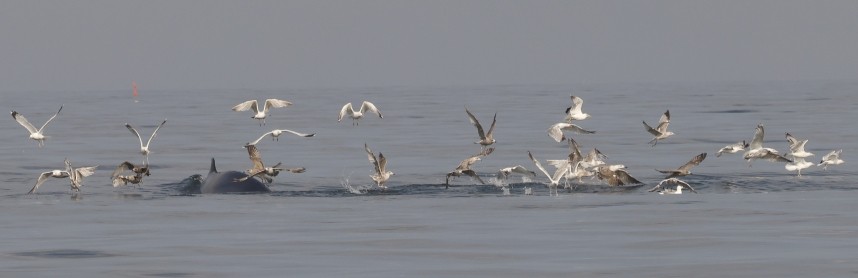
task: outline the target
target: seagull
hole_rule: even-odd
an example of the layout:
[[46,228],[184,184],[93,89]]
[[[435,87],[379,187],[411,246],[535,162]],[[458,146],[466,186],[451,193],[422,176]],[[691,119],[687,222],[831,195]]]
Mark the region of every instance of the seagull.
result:
[[518,174],[522,176],[531,178],[535,177],[536,173],[532,171],[527,170],[527,169],[520,165],[510,167],[506,167],[499,170],[497,174],[497,179],[499,180],[506,181],[510,175],[514,174]]
[[799,140],[793,136],[789,133],[785,133],[785,136],[789,143],[790,152],[788,155],[798,158],[804,158],[809,157],[815,154],[807,152],[804,150],[806,144],[809,140]]
[[113,177],[112,182],[113,187],[117,187],[127,185],[128,183],[135,184],[139,184],[142,182],[143,176],[138,174],[139,175],[120,175]]
[[283,132],[287,132],[298,136],[305,137],[314,137],[316,133],[309,134],[301,133],[294,131],[286,129],[275,129],[271,131],[266,133],[261,136],[256,140],[250,143],[245,144],[248,145],[255,145],[259,143],[262,139],[269,135],[271,135],[273,141],[274,140],[279,141],[279,136],[283,134]]
[[801,170],[803,169],[810,168],[808,167],[815,165],[811,162],[806,161],[804,157],[795,157],[792,163],[786,163],[785,165],[785,169],[789,171],[797,171],[797,177],[801,177]]
[[658,126],[655,128],[653,128],[644,121],[643,120],[643,124],[649,133],[655,136],[649,143],[651,143],[653,147],[658,144],[658,140],[663,140],[675,134],[667,129],[670,122],[670,114],[668,109],[664,114],[660,117]]
[[692,174],[690,170],[695,166],[699,165],[706,157],[707,153],[704,152],[696,156],[686,163],[677,169],[673,170],[662,170],[656,169],[656,171],[667,174],[669,174],[665,179],[673,178],[679,176],[684,176]]
[[[111,176],[112,183],[115,188],[121,185],[126,185],[129,183],[135,184],[139,184],[142,180],[144,175],[149,176],[150,175],[149,166],[146,164],[139,166],[135,165],[127,160],[116,167]],[[134,175],[122,175],[122,173],[127,170],[133,171]]]
[[376,159],[374,154],[365,142],[365,150],[368,156],[369,161],[373,164],[374,168],[374,173],[370,177],[376,182],[378,187],[383,189],[387,189],[387,186],[385,184],[389,178],[395,174],[391,171],[387,171],[386,166],[387,161],[381,152]]
[[824,156],[823,156],[821,161],[820,162],[817,166],[822,166],[824,170],[828,171],[827,170],[827,166],[830,165],[838,165],[843,163],[845,162],[841,159],[839,157],[842,152],[842,148],[841,150],[838,150],[832,151]]
[[573,131],[580,134],[592,134],[596,132],[594,131],[586,130],[574,124],[560,122],[562,123],[557,123],[551,126],[548,130],[548,135],[552,138],[557,142],[563,142],[566,138],[562,131]]
[[611,186],[619,186],[631,184],[641,184],[641,182],[629,175],[627,171],[625,171],[626,166],[622,165],[605,165],[597,167],[597,177],[601,180],[603,180]]
[[481,158],[487,156],[493,152],[494,148],[488,148],[483,150],[479,153],[468,158],[460,162],[456,169],[446,175],[445,188],[448,188],[449,186],[450,177],[459,177],[463,175],[467,175],[478,180],[482,184],[486,184],[470,167],[477,162],[481,160]]
[[550,196],[552,192],[557,196],[557,188],[559,184],[560,179],[564,177],[569,170],[569,167],[561,167],[557,169],[553,175],[549,174],[541,164],[538,160],[533,157],[530,151],[527,152],[529,157],[540,171],[548,178],[550,182],[548,186]]
[[38,142],[39,147],[44,147],[44,140],[48,138],[48,136],[46,136],[42,133],[45,127],[59,114],[63,107],[62,104],[58,111],[41,126],[41,128],[37,129],[21,114],[15,111],[11,112],[12,117],[21,125],[28,130],[30,134],[29,138],[34,140]]
[[265,104],[261,111],[258,106],[257,100],[249,100],[241,103],[237,105],[232,108],[233,111],[246,111],[252,109],[255,114],[251,118],[259,120],[260,126],[265,124],[265,119],[270,108],[281,108],[289,106],[293,104],[289,101],[277,99],[266,99]]
[[374,104],[368,101],[363,101],[359,110],[357,112],[353,108],[352,103],[348,103],[344,105],[341,109],[339,114],[338,121],[339,123],[347,114],[353,121],[353,125],[359,125],[358,121],[363,117],[364,113],[368,111],[377,114],[379,118],[383,118],[382,113],[378,110]]
[[755,134],[753,139],[749,145],[749,149],[744,154],[743,158],[748,161],[750,167],[753,160],[756,159],[763,159],[768,160],[774,162],[794,162],[779,154],[778,151],[771,148],[764,148],[762,145],[765,132],[762,124],[758,124],[755,130]]
[[138,131],[129,124],[125,123],[126,128],[130,131],[137,136],[140,144],[140,152],[144,157],[144,164],[149,165],[148,155],[150,154],[149,146],[152,140],[156,135],[159,129],[167,122],[165,118],[156,128],[153,132],[148,140],[144,146],[141,136]]
[[717,152],[716,157],[720,157],[723,153],[734,153],[745,150],[745,148],[748,148],[749,144],[748,144],[743,139],[743,141],[730,145],[726,146],[722,148]]
[[480,144],[484,150],[487,146],[491,145],[497,141],[493,137],[493,132],[495,127],[496,121],[496,112],[494,116],[492,124],[487,133],[484,133],[482,126],[471,112],[470,113],[466,107],[465,110],[471,123],[476,127],[480,140],[473,143]]
[[566,123],[570,123],[574,120],[582,120],[586,119],[590,117],[590,115],[582,112],[583,99],[579,97],[575,96],[570,96],[573,105],[569,107],[565,110],[567,115],[565,119]]
[[294,168],[281,168],[281,162],[271,167],[265,167],[261,158],[261,154],[255,145],[246,145],[245,148],[247,149],[250,160],[254,163],[254,167],[246,171],[247,176],[235,179],[234,182],[242,182],[253,177],[257,177],[267,184],[273,183],[273,177],[277,176],[281,171],[285,170],[294,173],[303,173],[306,169],[302,167]]
[[42,173],[37,180],[36,184],[34,186],[27,194],[33,194],[49,177],[58,178],[69,178],[71,189],[78,192],[82,186],[83,178],[92,175],[98,166],[73,168],[69,160],[65,158],[65,170],[54,170]]
[[141,166],[136,165],[128,161],[125,161],[116,168],[111,176],[114,177],[120,175],[123,171],[129,170],[136,174],[149,176],[150,174],[149,167],[148,163]]
[[[698,193],[697,191],[690,186],[687,182],[680,180],[676,178],[667,178],[658,183],[654,188],[647,191],[650,192],[657,192],[660,194],[682,194],[683,187],[688,188],[691,192]],[[664,186],[665,184],[674,185],[676,186],[675,189],[671,189]]]

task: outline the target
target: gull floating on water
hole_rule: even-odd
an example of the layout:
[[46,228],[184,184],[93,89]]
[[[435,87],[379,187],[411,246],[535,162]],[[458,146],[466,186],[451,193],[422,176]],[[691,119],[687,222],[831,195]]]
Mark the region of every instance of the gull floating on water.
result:
[[471,123],[476,127],[480,140],[473,143],[480,144],[484,149],[488,146],[496,142],[496,141],[493,137],[493,133],[495,126],[497,113],[494,114],[493,121],[487,133],[484,133],[483,128],[474,115],[465,108],[465,110]]
[[590,115],[582,112],[583,100],[582,98],[575,96],[570,96],[572,102],[572,106],[568,107],[566,110],[566,116],[565,121],[570,124],[574,120],[582,120],[586,119],[590,117]]
[[841,152],[842,154],[842,150],[843,149],[839,150],[832,151],[824,156],[823,155],[821,162],[816,166],[820,166],[824,167],[822,168],[827,171],[827,166],[830,165],[838,165],[844,163],[844,162],[840,157]]
[[808,140],[799,140],[793,136],[789,133],[785,133],[785,136],[789,144],[790,153],[788,155],[798,158],[806,158],[815,155],[812,153],[805,151],[805,146]]
[[494,148],[488,148],[483,150],[479,153],[468,158],[460,162],[456,169],[446,175],[445,188],[448,188],[449,186],[450,177],[459,177],[463,175],[466,175],[476,179],[482,184],[486,184],[471,168],[472,165],[481,160],[481,158],[487,156],[493,152]]
[[125,125],[127,129],[131,132],[138,138],[140,145],[140,152],[144,157],[144,164],[149,165],[148,155],[150,154],[149,146],[151,142],[156,135],[159,129],[166,123],[166,118],[158,125],[149,138],[145,145],[144,145],[141,137],[138,131],[129,124],[127,122]]
[[559,184],[560,179],[564,177],[569,170],[569,167],[559,167],[553,175],[548,173],[548,172],[541,164],[538,160],[533,157],[530,151],[528,151],[528,155],[531,160],[542,173],[548,178],[550,183],[548,184],[549,190],[549,195],[557,195],[557,188]]
[[377,158],[365,142],[365,150],[368,156],[369,161],[371,162],[374,168],[374,172],[371,176],[372,180],[376,182],[378,187],[383,189],[387,189],[387,186],[385,184],[391,176],[396,175],[392,172],[387,170],[386,167],[387,162],[385,157],[380,152]]
[[720,157],[723,153],[737,153],[737,152],[745,150],[746,147],[747,149],[749,145],[746,141],[742,141],[731,145],[726,146],[722,148],[717,152],[716,157]]
[[11,112],[12,117],[30,133],[29,138],[34,140],[38,142],[39,147],[44,147],[44,140],[48,138],[48,136],[45,136],[43,133],[44,128],[59,114],[63,107],[62,104],[58,111],[50,118],[38,129],[37,129],[21,114],[15,111]]
[[257,100],[251,100],[243,102],[237,105],[232,108],[233,111],[246,111],[252,109],[255,114],[251,118],[259,120],[260,126],[265,124],[265,119],[267,116],[269,108],[281,108],[289,106],[293,104],[289,101],[277,99],[266,99],[265,104],[261,110],[259,109],[258,105]]
[[626,167],[623,165],[605,165],[597,167],[597,177],[601,180],[605,181],[608,185],[613,186],[620,186],[632,184],[643,184],[641,182],[630,175],[625,169]]
[[695,166],[699,165],[706,157],[707,153],[704,152],[696,156],[689,161],[685,164],[678,168],[673,170],[662,170],[656,169],[656,171],[667,174],[669,174],[665,179],[673,178],[679,176],[684,176],[692,174],[690,170]]
[[670,114],[668,109],[664,114],[660,117],[658,126],[655,128],[653,128],[644,121],[643,120],[643,124],[649,133],[655,136],[650,142],[653,146],[657,145],[658,141],[663,140],[675,134],[671,131],[667,131],[670,121]]
[[82,186],[83,178],[92,175],[98,166],[73,168],[69,160],[65,158],[65,170],[54,170],[42,173],[34,186],[27,194],[32,194],[49,178],[69,178],[71,189],[78,192]]
[[299,136],[304,137],[314,137],[315,133],[309,134],[301,133],[294,131],[286,129],[275,129],[271,131],[266,133],[265,133],[257,139],[250,143],[248,143],[244,146],[251,145],[255,145],[259,143],[262,139],[269,135],[271,136],[273,141],[274,140],[279,141],[279,136],[286,132]]
[[804,169],[808,168],[815,165],[811,162],[806,161],[804,157],[795,157],[791,163],[786,163],[785,165],[785,169],[789,171],[797,171],[797,177],[801,177],[801,170]]
[[755,134],[753,139],[749,145],[749,150],[745,152],[743,158],[748,161],[750,167],[751,167],[752,161],[756,159],[762,159],[774,162],[792,162],[792,160],[780,155],[777,150],[770,148],[764,148],[762,145],[765,133],[764,128],[762,124],[758,124],[755,130]]
[[[676,178],[667,178],[658,183],[654,188],[647,191],[650,192],[657,192],[660,194],[682,194],[683,187],[688,189],[692,192],[697,193],[697,191],[690,186],[687,182],[680,180]],[[665,184],[670,185],[675,185],[675,189],[670,189],[672,188],[665,187]]]
[[271,167],[265,167],[262,161],[261,154],[255,145],[246,145],[245,148],[247,149],[250,160],[254,163],[253,168],[246,170],[247,176],[233,180],[236,182],[242,182],[253,177],[259,177],[264,183],[269,184],[273,182],[273,177],[277,176],[283,170],[293,173],[303,173],[306,169],[302,167],[294,168],[281,168],[282,163],[279,162],[275,165]]
[[358,121],[363,117],[365,112],[372,112],[376,114],[381,118],[383,118],[382,113],[378,110],[374,104],[368,101],[363,101],[359,110],[355,111],[353,108],[352,103],[348,103],[344,105],[339,112],[338,123],[347,115],[353,120],[353,125],[359,125]]
[[557,142],[563,142],[566,138],[562,131],[573,131],[580,134],[592,134],[596,132],[594,131],[586,130],[574,124],[568,123],[556,123],[550,127],[547,131],[549,136]]

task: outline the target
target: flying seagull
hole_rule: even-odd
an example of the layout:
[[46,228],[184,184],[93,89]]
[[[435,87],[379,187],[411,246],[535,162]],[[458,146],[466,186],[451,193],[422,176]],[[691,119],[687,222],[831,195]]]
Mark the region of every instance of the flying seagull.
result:
[[592,134],[596,132],[594,131],[586,130],[574,124],[560,122],[562,123],[557,123],[551,126],[548,130],[548,135],[552,138],[557,142],[563,142],[566,138],[562,131],[573,131],[580,134]]
[[716,157],[720,157],[723,153],[737,153],[737,152],[745,150],[746,147],[747,149],[749,145],[746,141],[742,141],[734,144],[728,145],[722,148],[717,152]]
[[30,133],[29,138],[34,140],[38,142],[39,147],[44,147],[44,140],[48,138],[48,136],[45,136],[43,133],[44,128],[59,114],[63,107],[62,104],[58,111],[50,118],[38,129],[37,129],[21,114],[15,111],[11,112],[12,117]]
[[49,177],[58,178],[69,178],[71,189],[78,192],[82,186],[83,178],[92,175],[98,166],[73,168],[69,160],[65,158],[65,170],[54,170],[42,173],[37,180],[36,184],[34,186],[27,194],[33,194]]
[[623,165],[602,165],[597,168],[597,177],[601,180],[605,181],[608,185],[613,186],[619,186],[633,184],[640,184],[642,183],[630,175],[628,173],[625,169],[626,167]]
[[482,184],[486,184],[471,168],[472,165],[481,160],[481,158],[487,156],[493,152],[494,148],[488,148],[483,150],[479,153],[468,158],[460,162],[456,169],[446,175],[445,188],[448,188],[449,186],[450,177],[459,177],[463,175],[466,175],[476,179]]
[[811,162],[806,161],[804,157],[795,157],[791,163],[786,163],[785,165],[785,169],[789,171],[797,171],[797,177],[801,177],[801,170],[803,169],[810,168],[808,167],[815,165]]
[[266,133],[265,133],[253,142],[246,144],[247,145],[255,145],[259,143],[262,139],[269,135],[271,136],[273,141],[274,140],[279,141],[279,136],[283,134],[285,132],[293,134],[298,136],[305,137],[312,137],[316,134],[315,133],[309,134],[301,133],[294,131],[286,129],[275,129]]
[[841,152],[842,154],[842,149],[838,150],[832,151],[831,152],[822,157],[822,159],[818,165],[816,166],[820,166],[824,167],[822,168],[827,171],[827,166],[830,165],[838,165],[844,163],[844,162],[840,157]]
[[789,133],[785,133],[785,136],[789,144],[790,153],[788,155],[798,158],[806,158],[815,155],[812,153],[805,151],[805,146],[808,140],[799,140],[793,136]]
[[753,160],[758,159],[762,159],[775,162],[793,162],[792,160],[788,159],[783,156],[779,154],[777,150],[770,148],[764,148],[762,145],[765,133],[764,128],[762,124],[758,124],[755,130],[755,134],[753,139],[749,145],[749,149],[744,154],[743,158],[748,161],[750,168]]
[[685,164],[676,169],[672,170],[662,170],[656,169],[656,171],[667,174],[669,174],[665,179],[673,178],[679,176],[684,176],[692,174],[690,170],[695,166],[699,165],[706,157],[708,154],[704,152],[696,156],[689,161]]
[[338,122],[342,121],[345,115],[348,115],[353,121],[353,125],[359,125],[359,121],[364,115],[368,111],[377,114],[379,118],[383,118],[382,114],[377,108],[374,104],[368,101],[363,101],[361,105],[359,110],[355,111],[353,108],[352,103],[348,103],[343,106],[340,111],[338,118]]
[[649,133],[655,136],[650,142],[653,146],[657,145],[658,141],[663,140],[675,134],[671,131],[667,131],[670,121],[670,114],[668,109],[664,114],[660,117],[658,126],[655,128],[653,128],[644,121],[643,120],[643,124]]
[[148,155],[150,154],[149,146],[151,142],[156,135],[159,129],[166,123],[166,118],[158,125],[149,138],[145,145],[144,145],[141,137],[138,131],[129,124],[125,123],[126,128],[138,138],[140,145],[140,152],[144,157],[144,164],[149,165]]
[[237,105],[232,108],[233,111],[246,111],[252,109],[255,114],[251,118],[259,120],[260,126],[265,124],[265,119],[267,116],[269,109],[274,108],[281,108],[289,106],[293,104],[289,101],[277,99],[266,99],[265,104],[261,110],[259,109],[258,105],[257,100],[249,100],[241,103]]
[[532,178],[535,177],[536,173],[528,170],[524,167],[520,165],[515,165],[517,166],[506,167],[499,170],[496,178],[501,181],[506,181],[509,177],[509,176],[513,174],[517,174],[523,176]]
[[583,99],[579,97],[575,96],[570,96],[572,102],[572,106],[568,107],[566,110],[566,116],[565,121],[570,124],[574,120],[582,120],[586,119],[590,117],[590,115],[582,112]]
[[374,168],[374,172],[371,176],[372,180],[376,182],[379,188],[386,189],[387,187],[385,184],[391,176],[396,175],[392,172],[387,170],[386,167],[387,162],[385,157],[380,152],[377,158],[365,142],[365,150],[368,156],[369,161],[371,162]]
[[293,173],[303,173],[306,169],[302,167],[294,168],[282,168],[280,162],[271,167],[265,167],[262,161],[261,154],[255,145],[246,145],[245,148],[247,149],[250,160],[252,161],[254,165],[252,169],[247,170],[247,176],[242,178],[235,179],[235,182],[242,182],[253,177],[257,177],[267,184],[273,183],[273,177],[277,176],[283,170]]
[[483,128],[474,115],[465,107],[465,110],[471,123],[476,127],[480,140],[473,143],[480,144],[484,150],[488,146],[496,142],[496,141],[493,137],[493,132],[495,127],[497,114],[495,112],[491,126],[486,134],[483,129]]
[[543,174],[548,178],[550,183],[548,184],[549,190],[549,194],[552,195],[552,193],[557,196],[557,188],[559,184],[560,179],[564,177],[569,170],[569,167],[559,167],[553,175],[548,173],[548,171],[543,167],[539,161],[533,157],[531,152],[528,150],[528,155],[530,159]]

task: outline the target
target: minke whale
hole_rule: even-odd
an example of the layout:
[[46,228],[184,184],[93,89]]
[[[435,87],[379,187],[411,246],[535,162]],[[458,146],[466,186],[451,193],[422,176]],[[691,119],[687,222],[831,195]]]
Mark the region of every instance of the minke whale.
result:
[[269,188],[258,180],[254,178],[250,178],[239,182],[235,180],[249,176],[242,172],[234,171],[218,172],[216,168],[215,159],[212,157],[210,171],[207,177],[201,182],[200,189],[200,193],[243,193],[266,192],[270,192]]

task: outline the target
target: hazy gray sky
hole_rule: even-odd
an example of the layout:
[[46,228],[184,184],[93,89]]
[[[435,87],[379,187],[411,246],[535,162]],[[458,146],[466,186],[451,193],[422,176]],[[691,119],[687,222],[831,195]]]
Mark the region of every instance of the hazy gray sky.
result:
[[438,1],[13,1],[0,2],[0,91],[25,90],[103,90],[128,88],[132,80],[148,89],[209,89],[419,85],[554,84],[633,82],[753,80],[856,79],[858,72],[858,1]]

